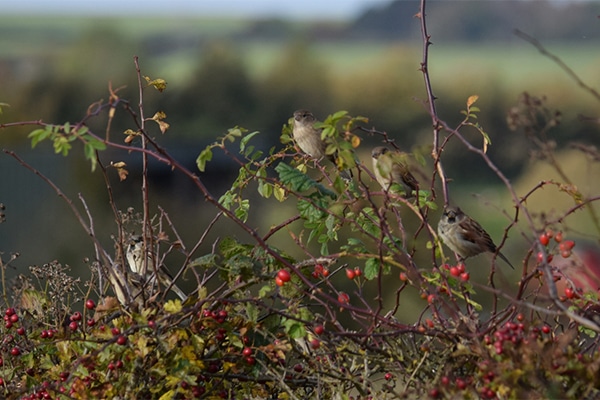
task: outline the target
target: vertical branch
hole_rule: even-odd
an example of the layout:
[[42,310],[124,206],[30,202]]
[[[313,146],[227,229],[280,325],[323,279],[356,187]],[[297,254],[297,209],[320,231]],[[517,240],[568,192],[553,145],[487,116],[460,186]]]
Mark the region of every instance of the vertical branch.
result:
[[[142,168],[142,188],[143,214],[142,234],[145,252],[151,256],[152,268],[157,268],[156,264],[154,251],[147,252],[151,246],[153,235],[150,218],[149,201],[149,192],[147,179],[148,167],[148,156],[145,150],[147,150],[147,140],[145,132],[145,120],[143,106],[143,88],[141,72],[139,65],[139,61],[137,56],[134,56],[134,61],[136,69],[139,93],[139,100],[140,126],[142,145],[142,159],[143,163]],[[148,267],[148,257],[143,257],[143,271],[146,272]],[[155,275],[158,271],[154,271]]]
[[[432,157],[434,161],[434,169],[440,177],[442,183],[442,187],[444,199],[444,205],[448,205],[448,193],[447,182],[441,160],[441,154],[443,147],[440,147],[439,140],[439,134],[442,128],[439,122],[435,105],[436,98],[433,93],[428,68],[428,54],[429,46],[433,43],[430,41],[431,37],[428,33],[426,22],[426,0],[421,0],[419,13],[416,15],[420,20],[421,35],[423,42],[423,56],[420,67],[420,70],[423,74],[424,81],[427,94],[429,113],[432,119],[433,133],[433,142]],[[434,187],[435,179],[435,172],[431,181],[432,197],[436,198]]]

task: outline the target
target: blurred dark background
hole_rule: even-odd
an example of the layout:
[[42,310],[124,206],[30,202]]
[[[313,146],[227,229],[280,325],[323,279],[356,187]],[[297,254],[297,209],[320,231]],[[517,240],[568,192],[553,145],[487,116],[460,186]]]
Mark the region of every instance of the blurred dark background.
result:
[[[339,110],[370,118],[367,126],[385,131],[407,150],[431,145],[431,120],[422,102],[426,99],[420,66],[422,51],[417,1],[392,1],[369,8],[352,19],[303,19],[190,16],[108,16],[0,15],[0,102],[11,104],[0,116],[0,123],[36,120],[61,124],[80,121],[91,103],[108,97],[108,84],[127,87],[118,93],[135,105],[138,101],[133,55],[138,55],[143,74],[168,81],[166,93],[145,90],[145,111],[150,116],[159,109],[165,112],[171,128],[165,136],[154,130],[157,139],[177,158],[194,170],[196,156],[209,143],[235,125],[262,132],[256,144],[266,149],[279,144],[281,129],[296,108],[310,108],[319,119]],[[513,33],[516,28],[533,36],[561,58],[592,87],[600,84],[600,6],[599,2],[501,1],[428,1],[427,21],[433,44],[430,50],[430,71],[440,117],[452,124],[460,122],[467,97],[479,94],[479,121],[493,140],[488,154],[523,192],[540,179],[538,165],[529,159],[531,146],[522,133],[509,131],[505,117],[523,91],[547,98],[549,108],[561,110],[563,123],[550,132],[559,149],[564,147],[563,162],[575,168],[584,156],[566,151],[571,140],[597,146],[599,125],[579,120],[578,115],[597,116],[598,102],[580,88],[558,67]],[[84,272],[83,257],[93,257],[92,246],[64,203],[45,183],[6,154],[0,154],[0,202],[5,203],[7,219],[0,227],[0,249],[5,260],[10,252],[22,253],[14,267],[18,269],[56,259]],[[27,135],[34,127],[26,126],[0,130],[2,147],[13,150],[55,182],[82,208],[76,196],[81,192],[92,211],[97,231],[107,246],[111,246],[110,234],[116,233],[103,180],[98,171],[92,174],[78,147],[66,158],[54,154],[48,142],[31,151]],[[476,192],[500,207],[510,208],[509,194],[492,171],[458,144],[448,146],[444,159],[455,197],[498,238],[508,220],[489,216]],[[162,205],[185,236],[197,237],[216,212],[184,178],[160,163],[151,163],[153,206]],[[105,162],[124,160],[130,165],[130,178],[124,182],[112,181],[118,206],[124,210],[130,206],[141,212],[140,156],[111,150],[101,156]],[[217,155],[201,178],[216,196],[223,194],[236,175],[226,157]],[[282,218],[272,210],[291,210],[293,203],[273,207],[274,202],[259,200],[253,203],[251,225],[266,229]],[[125,129],[134,128],[130,117],[118,111],[110,135],[119,141]],[[595,172],[574,170],[572,175],[587,180],[579,186],[589,194],[598,189]],[[377,140],[365,134],[358,155],[370,168],[369,151]],[[225,222],[219,232],[214,232],[200,253],[209,251],[215,238],[237,232]],[[107,120],[102,116],[90,127],[103,134]],[[473,143],[480,143],[480,136],[473,130]],[[301,255],[291,243],[287,251]]]

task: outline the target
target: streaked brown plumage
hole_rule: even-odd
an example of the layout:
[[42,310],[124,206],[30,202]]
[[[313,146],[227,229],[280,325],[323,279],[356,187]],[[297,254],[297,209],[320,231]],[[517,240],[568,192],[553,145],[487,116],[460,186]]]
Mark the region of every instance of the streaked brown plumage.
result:
[[402,160],[403,155],[398,152],[393,152],[383,146],[377,146],[372,151],[372,160],[375,177],[384,190],[388,191],[393,183],[397,183],[403,186],[407,196],[411,196],[412,191],[418,191],[419,187],[418,182],[406,165]]
[[[336,158],[333,154],[327,155],[326,150],[327,145],[321,138],[322,129],[315,128],[314,125],[317,121],[313,114],[309,110],[302,109],[294,112],[293,121],[293,126],[292,135],[295,142],[302,152],[318,160],[326,157],[337,167]],[[347,170],[340,171],[340,176],[346,180],[351,180],[351,172]]]
[[[162,288],[168,287],[184,301],[188,296],[175,284],[171,282],[173,281],[168,271],[163,265],[159,265],[155,274],[155,269],[152,263],[152,258],[144,249],[144,242],[141,236],[137,235],[130,238],[126,253],[126,257],[130,268],[142,285],[151,292],[156,291],[157,282],[156,277],[157,272],[159,281]],[[146,257],[146,262],[144,262],[144,254]]]
[[[464,259],[486,252],[497,253],[497,248],[490,236],[481,226],[481,225],[464,213],[460,208],[446,207],[440,220],[438,226],[438,234],[444,243],[454,252]],[[514,267],[502,253],[498,251],[498,256],[514,269]]]

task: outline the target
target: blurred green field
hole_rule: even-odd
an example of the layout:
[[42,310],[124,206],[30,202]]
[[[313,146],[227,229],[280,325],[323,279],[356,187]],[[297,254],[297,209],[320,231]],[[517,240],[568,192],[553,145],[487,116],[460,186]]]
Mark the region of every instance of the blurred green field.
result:
[[[113,18],[98,18],[5,16],[0,18],[0,58],[5,59],[42,56],[57,57],[66,52],[90,33],[101,35],[106,32],[123,37],[125,43],[115,43],[116,48],[130,42],[135,49],[143,42],[143,47],[152,50],[152,41],[158,41],[165,37],[171,37],[174,41],[171,49],[163,49],[146,61],[174,72],[172,82],[176,84],[183,82],[194,70],[202,56],[202,46],[214,41],[223,41],[236,48],[254,77],[264,77],[290,44],[284,40],[268,40],[260,41],[243,38],[244,33],[252,26],[252,21],[232,19]],[[563,76],[557,66],[538,53],[534,47],[515,36],[509,43],[444,43],[442,38],[433,38],[434,45],[430,47],[431,74],[443,85],[451,84],[455,77],[478,79],[485,75],[496,81],[505,81],[510,84],[520,86],[524,83],[547,83],[546,75]],[[399,52],[418,68],[422,51],[420,42],[328,41],[306,39],[302,33],[306,23],[291,23],[290,31],[299,33],[291,40],[309,43],[312,56],[333,74],[348,74],[376,69],[383,59]],[[579,43],[543,43],[548,49],[558,55],[584,78],[591,79],[591,85],[600,81],[597,67],[600,61],[597,44],[582,38]],[[178,40],[202,43],[197,46],[186,44],[177,45]]]

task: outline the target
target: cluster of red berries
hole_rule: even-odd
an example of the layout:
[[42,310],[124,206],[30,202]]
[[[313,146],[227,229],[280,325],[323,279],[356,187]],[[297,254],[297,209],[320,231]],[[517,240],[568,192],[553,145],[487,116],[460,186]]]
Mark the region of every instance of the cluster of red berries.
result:
[[509,321],[496,330],[492,336],[487,335],[483,338],[486,345],[493,345],[496,354],[501,355],[504,351],[504,345],[510,343],[514,345],[521,344],[527,345],[530,340],[536,340],[540,338],[540,333],[547,334],[551,333],[551,329],[548,325],[544,325],[540,328],[534,327],[528,330],[523,322],[524,317],[523,314],[517,314],[517,322]]
[[35,392],[20,398],[22,400],[27,400],[48,399],[52,399],[51,394],[47,391],[50,387],[50,382],[46,381],[45,380],[42,384],[40,389],[35,391]]
[[359,277],[362,275],[362,271],[359,267],[355,267],[354,269],[347,268],[346,270],[346,274],[347,278],[351,280],[355,279],[355,277]]
[[217,323],[222,324],[225,322],[228,316],[228,312],[224,309],[216,311],[208,310],[209,309],[204,309],[202,313],[203,317],[206,318],[210,318],[214,319]]
[[127,336],[124,335],[118,327],[114,327],[110,329],[113,336],[114,337],[116,337],[116,343],[120,345],[126,345],[128,341]]
[[313,278],[317,279],[322,276],[322,277],[326,277],[325,278],[329,276],[329,269],[320,264],[316,264],[314,268],[314,270],[311,274]]
[[468,282],[470,278],[470,274],[466,270],[465,265],[464,263],[460,263],[454,266],[450,266],[449,264],[443,264],[441,267],[442,270],[446,270],[449,271],[450,275],[459,279],[464,282]]
[[[549,245],[552,239],[558,244],[558,251],[563,258],[569,258],[576,243],[572,240],[564,240],[563,233],[559,231],[555,234],[550,228],[543,233],[539,237],[539,241],[545,248]],[[536,258],[538,263],[543,262],[544,256],[543,252],[538,252]],[[551,262],[553,258],[553,254],[548,254],[547,259],[548,262]]]
[[280,269],[282,270],[279,270],[275,278],[275,283],[279,286],[283,286],[283,285],[291,280],[291,276],[290,272],[284,269]]

